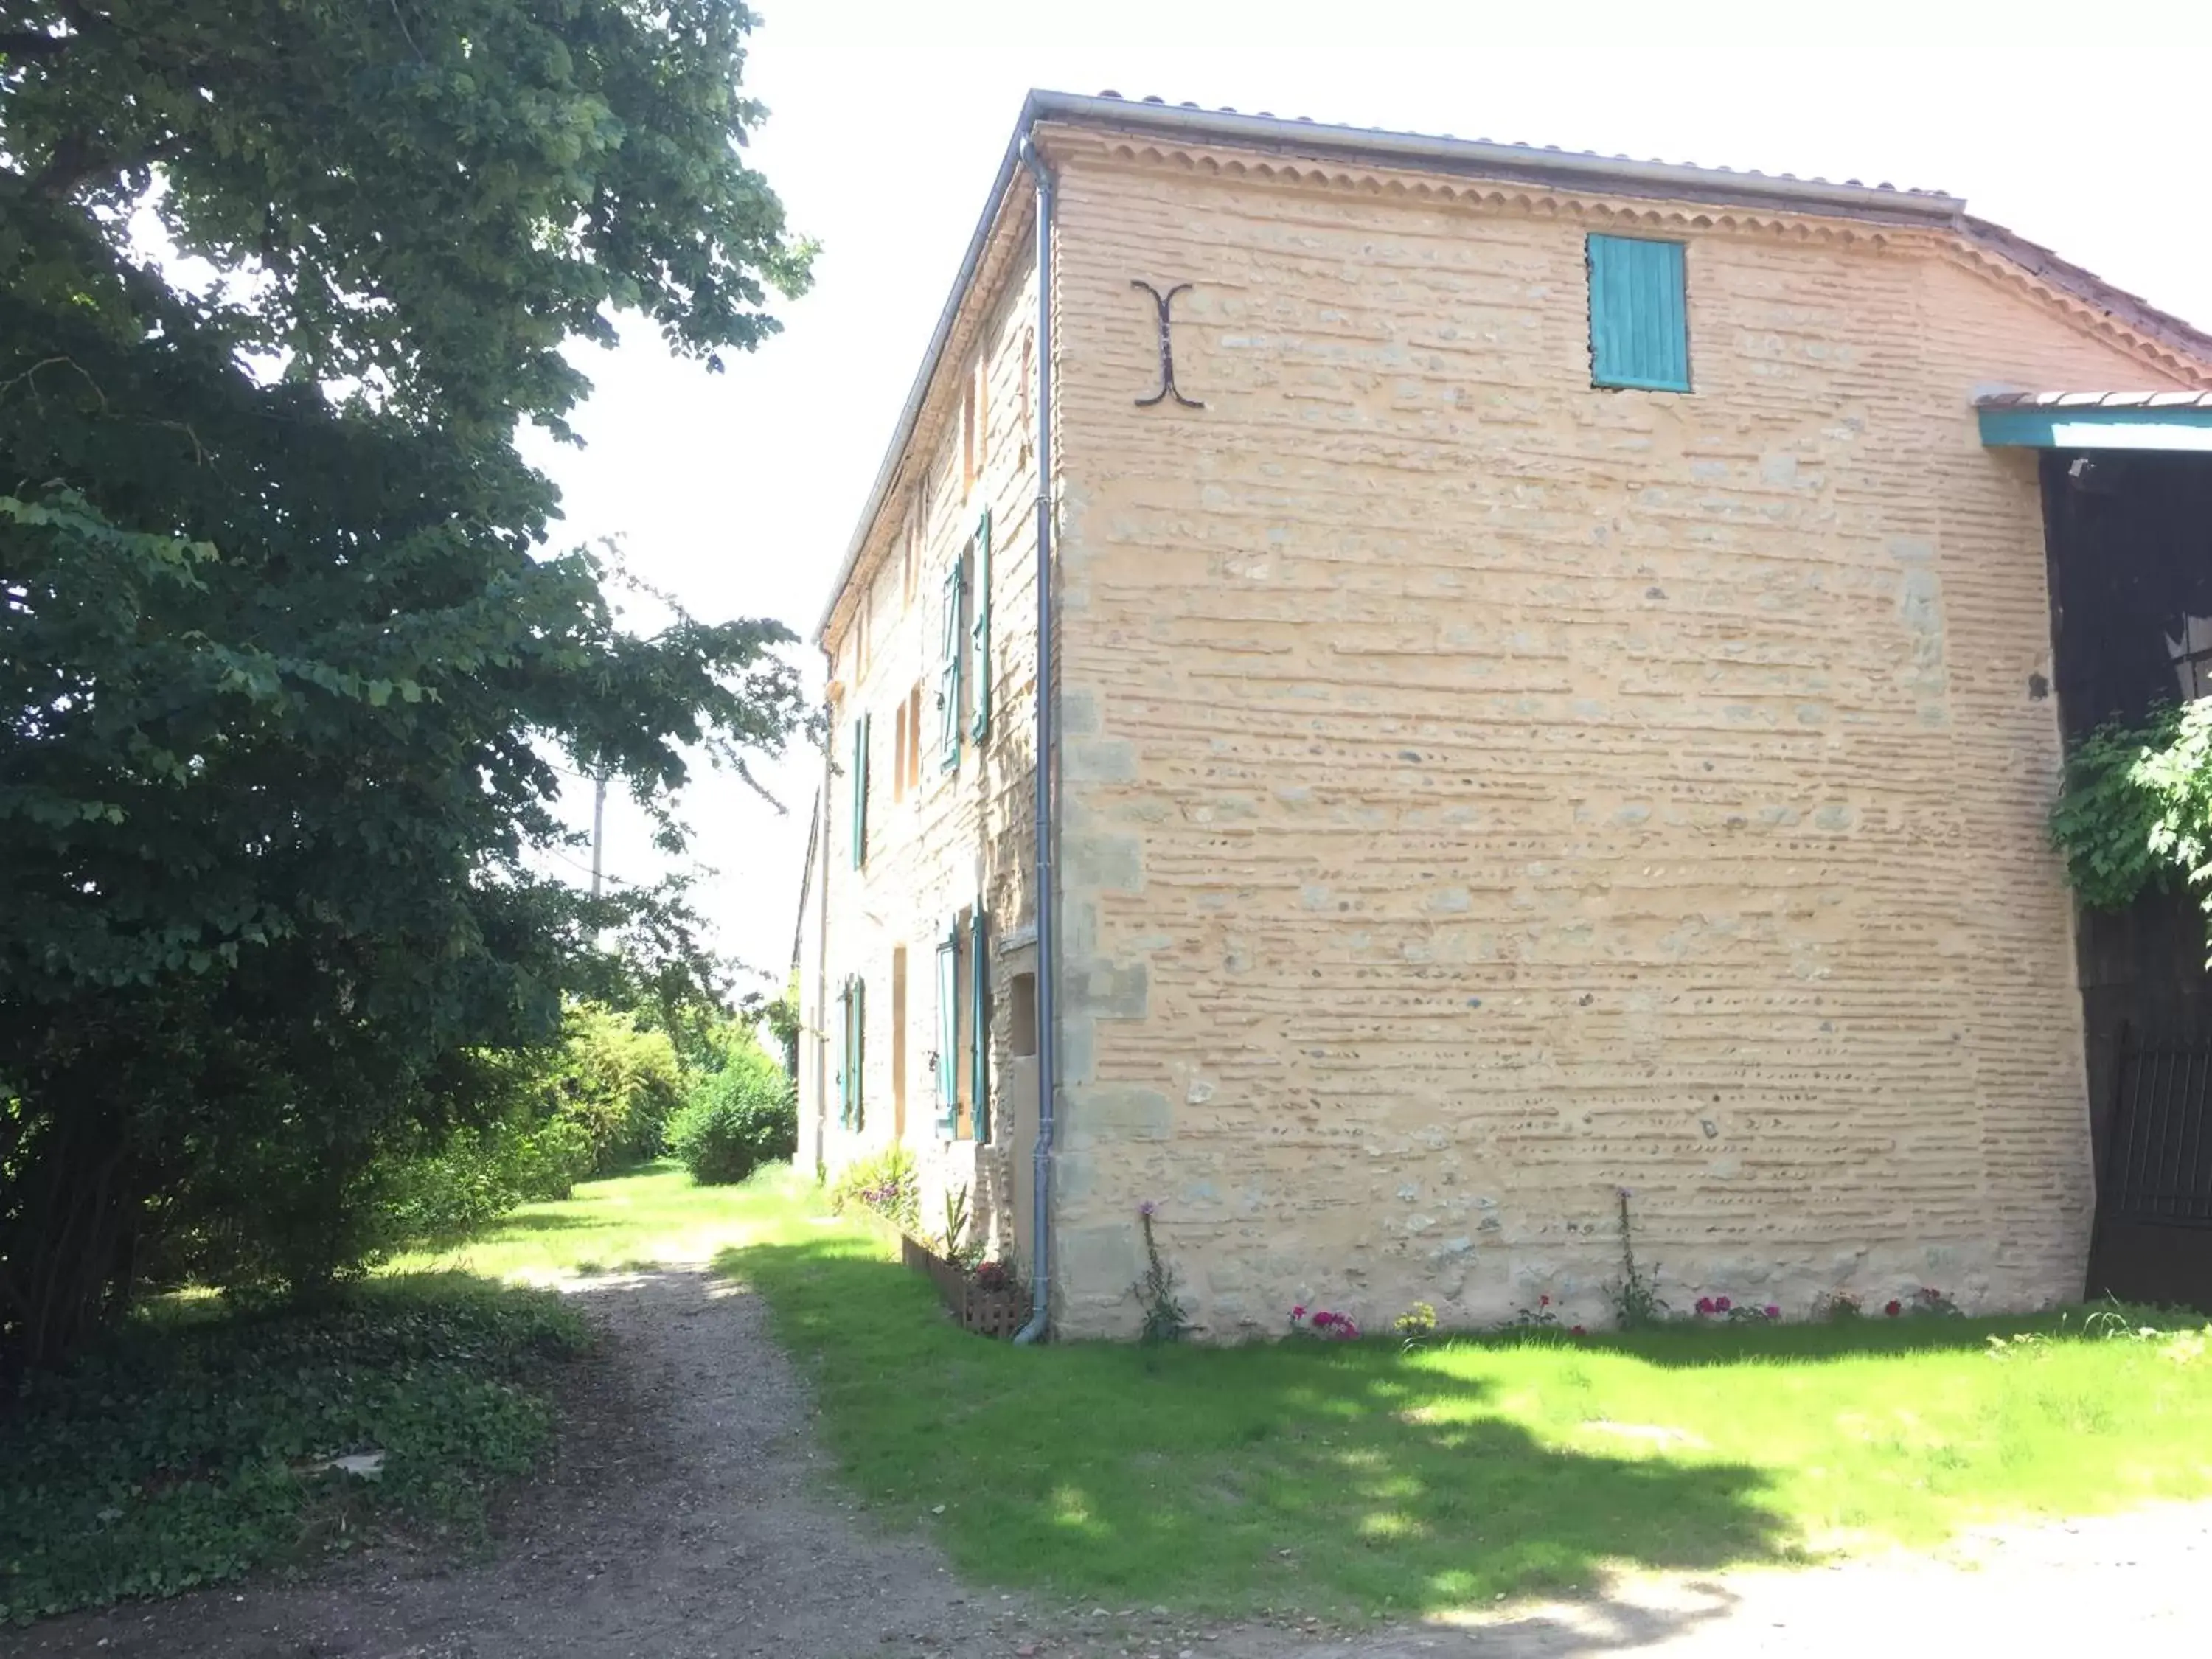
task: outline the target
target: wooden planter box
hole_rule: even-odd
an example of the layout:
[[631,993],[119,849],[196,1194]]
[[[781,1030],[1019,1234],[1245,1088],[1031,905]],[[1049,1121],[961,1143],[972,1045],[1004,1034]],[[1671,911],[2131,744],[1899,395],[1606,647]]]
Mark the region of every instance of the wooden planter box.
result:
[[994,1338],[1010,1338],[1020,1329],[1029,1311],[1029,1298],[1017,1285],[989,1290],[976,1285],[967,1273],[910,1236],[901,1233],[902,1256],[906,1267],[927,1277],[937,1288],[941,1298],[965,1330]]

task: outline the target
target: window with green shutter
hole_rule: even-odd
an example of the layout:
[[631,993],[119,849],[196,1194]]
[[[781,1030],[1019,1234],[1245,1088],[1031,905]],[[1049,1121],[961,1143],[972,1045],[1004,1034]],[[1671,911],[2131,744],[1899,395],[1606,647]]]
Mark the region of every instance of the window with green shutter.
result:
[[963,567],[957,561],[947,572],[944,589],[939,699],[939,738],[941,769],[950,771],[958,769],[962,744],[961,692],[963,650]]
[[852,781],[852,864],[858,869],[866,862],[867,833],[867,813],[870,775],[871,717],[864,713],[853,724]]
[[938,1028],[935,1061],[939,1109],[936,1130],[940,1139],[955,1139],[958,1130],[959,1003],[959,933],[957,921],[936,948]]
[[990,1140],[988,1031],[988,975],[985,911],[980,900],[970,915],[969,945],[969,1022],[971,1076],[971,1120],[974,1139],[980,1142]]
[[1590,234],[1587,240],[1592,382],[1595,386],[1691,391],[1683,243]]
[[849,983],[840,988],[838,995],[839,1047],[838,1064],[835,1079],[838,1104],[838,1120],[841,1127],[849,1127],[851,1114],[850,1037],[851,1013]]
[[992,683],[990,599],[991,593],[992,514],[987,507],[981,516],[973,542],[974,585],[969,602],[972,611],[970,635],[973,713],[969,735],[980,745],[988,736],[991,715]]
[[866,1034],[866,981],[857,977],[853,981],[852,999],[853,1085],[853,1127],[857,1131],[865,1127]]
[[838,1083],[841,1127],[855,1132],[864,1127],[865,1028],[865,982],[856,976],[848,976],[841,989],[842,1051]]

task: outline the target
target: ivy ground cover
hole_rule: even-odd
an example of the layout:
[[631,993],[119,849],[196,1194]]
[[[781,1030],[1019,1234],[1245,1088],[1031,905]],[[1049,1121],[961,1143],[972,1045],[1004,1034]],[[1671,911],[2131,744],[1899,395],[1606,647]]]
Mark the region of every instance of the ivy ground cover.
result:
[[315,1312],[236,1312],[213,1297],[157,1303],[61,1373],[36,1378],[0,1412],[0,1626],[129,1597],[152,1597],[237,1577],[257,1566],[324,1561],[394,1522],[464,1547],[483,1534],[486,1500],[498,1480],[526,1472],[552,1437],[550,1370],[584,1345],[582,1322],[553,1295],[450,1275],[391,1278],[350,1288],[336,1304]]

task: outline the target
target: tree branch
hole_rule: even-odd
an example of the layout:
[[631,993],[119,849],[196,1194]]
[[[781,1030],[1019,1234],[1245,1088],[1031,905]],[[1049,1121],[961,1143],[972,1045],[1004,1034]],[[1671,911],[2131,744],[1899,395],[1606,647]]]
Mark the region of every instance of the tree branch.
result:
[[27,181],[30,193],[52,204],[65,199],[76,186],[95,174],[119,175],[131,169],[152,165],[174,153],[178,143],[173,139],[160,141],[127,155],[99,149],[87,135],[81,131],[70,133],[57,144],[49,162]]
[[33,32],[0,32],[0,55],[21,58],[51,58],[66,51],[75,41],[75,35],[58,35]]

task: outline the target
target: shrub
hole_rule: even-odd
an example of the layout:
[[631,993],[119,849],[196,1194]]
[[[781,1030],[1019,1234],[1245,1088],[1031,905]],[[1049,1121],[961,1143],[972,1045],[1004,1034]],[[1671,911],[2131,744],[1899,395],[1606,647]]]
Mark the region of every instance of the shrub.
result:
[[2142,724],[2107,723],[2078,742],[2067,758],[2063,787],[2050,820],[2053,840],[2066,857],[2069,881],[2086,906],[2103,909],[2124,908],[2145,892],[2185,885],[2212,913],[2212,697],[2156,708]]
[[557,1116],[534,1126],[508,1121],[482,1130],[459,1132],[439,1153],[397,1164],[386,1172],[383,1206],[390,1222],[389,1246],[457,1240],[481,1229],[523,1203],[568,1198],[575,1182],[592,1173],[593,1146],[583,1124]]
[[722,1045],[720,1066],[696,1083],[688,1102],[666,1125],[667,1146],[702,1184],[742,1182],[764,1164],[790,1159],[797,1146],[797,1116],[793,1082],[754,1042]]
[[894,1146],[882,1152],[863,1158],[845,1167],[830,1189],[830,1200],[833,1210],[840,1211],[856,1202],[883,1214],[909,1234],[918,1233],[919,1176],[912,1155],[902,1146]]
[[632,1017],[597,1004],[579,1002],[565,1012],[561,1054],[548,1081],[557,1115],[578,1122],[590,1139],[594,1171],[604,1174],[625,1164],[658,1156],[666,1148],[665,1126],[683,1098],[683,1073],[673,1042],[665,1031],[643,1028]]

